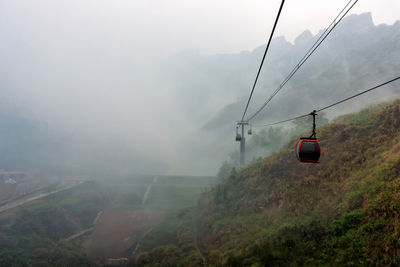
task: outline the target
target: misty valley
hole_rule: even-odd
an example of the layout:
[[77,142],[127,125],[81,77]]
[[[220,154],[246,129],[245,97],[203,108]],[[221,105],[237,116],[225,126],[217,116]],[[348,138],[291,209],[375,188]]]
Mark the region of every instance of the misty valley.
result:
[[1,266],[12,265],[80,265],[84,264],[93,265],[99,262],[106,264],[126,264],[133,257],[139,253],[164,244],[178,244],[174,229],[181,213],[196,204],[197,198],[217,181],[214,177],[154,176],[130,177],[105,177],[92,180],[87,177],[62,177],[54,184],[54,177],[43,178],[22,173],[2,171],[1,199],[0,216],[2,241]]
[[118,0],[25,1],[0,0],[0,266],[126,266],[143,267],[252,266],[400,266],[400,15],[399,0],[287,1],[250,1]]

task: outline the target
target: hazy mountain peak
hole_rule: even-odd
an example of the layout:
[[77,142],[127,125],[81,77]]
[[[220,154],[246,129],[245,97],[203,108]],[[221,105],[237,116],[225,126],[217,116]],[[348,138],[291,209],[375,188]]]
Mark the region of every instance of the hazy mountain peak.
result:
[[273,39],[274,44],[283,45],[283,44],[287,44],[290,43],[286,40],[285,36],[279,36]]
[[306,43],[313,38],[313,36],[311,32],[309,31],[311,30],[306,30],[302,33],[295,39],[294,44],[297,45],[301,45]]
[[287,50],[292,48],[292,44],[288,41],[286,39],[284,36],[279,36],[275,38],[274,38],[272,43],[271,44],[271,49],[274,49],[279,48],[279,51],[282,52],[287,51]]
[[343,20],[341,24],[344,28],[350,27],[358,32],[363,32],[368,30],[373,27],[374,27],[374,23],[372,18],[372,14],[369,12],[365,13],[363,13],[358,15],[354,14],[350,15],[344,19]]

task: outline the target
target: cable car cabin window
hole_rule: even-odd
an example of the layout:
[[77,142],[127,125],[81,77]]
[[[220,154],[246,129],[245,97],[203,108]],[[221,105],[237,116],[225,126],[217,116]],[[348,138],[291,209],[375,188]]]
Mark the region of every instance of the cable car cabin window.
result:
[[318,141],[316,140],[311,140],[303,139],[301,140],[300,140],[297,146],[296,152],[297,158],[300,162],[306,162],[317,163],[320,157],[320,146]]

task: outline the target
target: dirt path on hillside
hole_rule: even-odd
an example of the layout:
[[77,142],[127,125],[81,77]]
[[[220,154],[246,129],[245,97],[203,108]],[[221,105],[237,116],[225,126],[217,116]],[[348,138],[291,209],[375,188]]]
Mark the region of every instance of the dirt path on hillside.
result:
[[140,247],[142,240],[155,228],[153,227],[150,229],[142,235],[142,236],[138,241],[133,252],[132,251],[132,256],[136,255],[137,252]]
[[85,229],[81,231],[78,233],[74,234],[67,238],[65,239],[68,241],[76,239],[81,237],[87,234],[92,232],[95,228],[97,222],[103,212],[104,211],[99,211],[101,212],[98,212],[96,217],[93,222],[93,226]]
[[146,204],[148,198],[150,194],[152,186],[156,183],[158,182],[158,178],[160,177],[156,176],[153,179],[152,183],[148,186],[143,198],[142,203],[142,205]]

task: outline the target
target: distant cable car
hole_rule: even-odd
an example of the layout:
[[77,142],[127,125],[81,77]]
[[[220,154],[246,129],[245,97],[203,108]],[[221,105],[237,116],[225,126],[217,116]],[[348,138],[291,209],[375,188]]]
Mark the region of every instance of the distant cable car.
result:
[[250,129],[248,131],[248,135],[252,135],[252,127],[250,125]]
[[236,136],[235,140],[238,142],[242,140],[242,136],[240,135],[238,130],[238,126],[236,126]]
[[321,148],[319,143],[316,137],[316,133],[315,116],[317,115],[315,110],[311,113],[309,114],[313,116],[313,131],[311,136],[307,138],[301,137],[296,147],[296,154],[297,158],[300,162],[311,163],[318,163],[319,161],[320,156],[321,152]]

